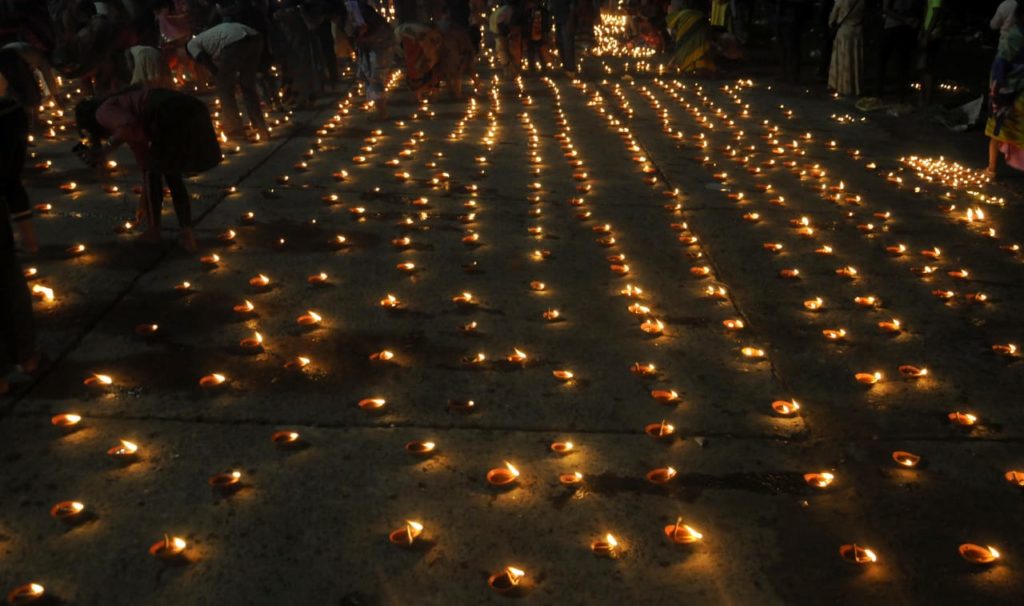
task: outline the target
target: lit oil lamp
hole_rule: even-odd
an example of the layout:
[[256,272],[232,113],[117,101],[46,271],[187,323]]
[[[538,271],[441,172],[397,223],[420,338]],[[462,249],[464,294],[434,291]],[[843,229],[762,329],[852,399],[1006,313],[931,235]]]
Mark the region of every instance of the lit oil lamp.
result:
[[255,308],[253,304],[248,300],[244,300],[243,303],[233,306],[233,312],[240,314],[248,314],[253,312]]
[[267,276],[263,274],[259,274],[248,281],[251,287],[258,288],[266,288],[271,284],[271,279]]
[[85,244],[77,244],[70,247],[65,250],[69,255],[76,256],[83,254],[87,251]]
[[470,323],[463,324],[458,327],[459,331],[465,333],[473,333],[477,331],[478,325],[479,324],[475,321],[468,322]]
[[307,277],[307,283],[314,286],[321,286],[326,285],[330,282],[328,276],[325,272],[319,272],[321,273],[314,274]]
[[475,306],[480,302],[469,292],[463,292],[453,297],[452,296],[452,301],[458,305],[469,306]]
[[32,582],[15,587],[7,595],[7,602],[12,606],[19,606],[28,604],[39,603],[46,597],[45,589],[43,585],[35,582]]
[[753,359],[760,359],[765,357],[765,351],[762,349],[748,346],[741,349],[741,354],[745,357]]
[[404,447],[406,451],[415,456],[424,457],[432,456],[435,452],[436,448],[436,444],[431,441],[409,441]]
[[575,375],[573,371],[565,369],[557,369],[552,371],[552,374],[556,379],[565,382],[574,380]]
[[660,423],[650,423],[645,426],[644,431],[648,436],[657,440],[662,440],[671,438],[675,432],[674,426],[663,419]]
[[1024,470],[1010,470],[1005,473],[1004,478],[1009,482],[1021,488],[1024,488]]
[[78,428],[82,420],[80,415],[72,413],[61,413],[51,417],[51,424],[57,428],[67,432],[73,431]]
[[364,398],[357,403],[359,408],[365,411],[377,411],[381,409],[385,406],[386,402],[385,398]]
[[208,479],[208,484],[213,488],[222,492],[228,493],[237,491],[241,486],[241,472],[236,470],[229,472],[215,474]]
[[212,373],[199,378],[199,385],[208,388],[214,388],[223,385],[227,379],[225,375],[220,373]]
[[189,281],[184,281],[174,286],[174,289],[179,292],[183,293],[187,293],[192,291],[192,285]]
[[799,279],[800,275],[800,270],[797,268],[784,268],[779,270],[778,274],[780,278],[794,280]]
[[806,310],[811,311],[821,311],[824,307],[824,302],[822,298],[816,296],[816,298],[804,301],[803,306]]
[[822,330],[822,333],[825,338],[829,340],[836,341],[845,340],[847,335],[847,331],[842,328],[837,329],[826,329]]
[[62,501],[55,504],[50,510],[50,516],[68,524],[73,524],[81,520],[81,516],[85,509],[84,503],[76,501]]
[[676,477],[677,471],[671,467],[666,467],[664,468],[657,468],[650,471],[646,474],[647,481],[655,484],[662,485],[667,483]]
[[1000,355],[1011,357],[1016,355],[1018,348],[1015,344],[1010,343],[1008,344],[997,344],[991,346],[992,351]]
[[78,187],[77,183],[73,181],[65,183],[59,185],[59,188],[62,192],[69,193],[76,191]]
[[871,549],[855,544],[844,544],[839,549],[840,557],[847,562],[860,565],[871,564],[878,560],[877,554]]
[[656,366],[652,363],[648,363],[644,364],[637,362],[630,367],[630,371],[641,376],[654,376],[657,372]]
[[527,354],[523,351],[517,348],[514,348],[512,353],[508,354],[506,357],[506,361],[513,363],[525,363],[528,358]]
[[475,405],[475,401],[466,399],[452,399],[448,401],[448,408],[457,412],[466,413],[472,412],[476,409]]
[[153,544],[149,549],[149,553],[159,559],[166,561],[173,561],[182,559],[184,556],[184,552],[188,545],[184,538],[178,537],[173,537],[165,535],[163,539]]
[[254,332],[252,337],[242,339],[239,344],[240,348],[245,351],[252,353],[260,351],[263,349],[263,336],[258,332]]
[[840,276],[852,279],[858,277],[858,272],[855,267],[849,266],[844,266],[846,267],[839,268],[835,270],[835,273]]
[[384,298],[379,301],[379,305],[382,307],[394,309],[398,308],[401,304],[398,298],[393,295],[389,294]]
[[881,301],[876,297],[872,295],[867,296],[859,296],[854,298],[854,303],[859,306],[864,307],[870,308],[875,307],[881,304]]
[[995,563],[1001,556],[1000,552],[995,548],[990,546],[984,546],[968,543],[964,543],[959,546],[958,550],[961,557],[972,564],[981,565],[987,565]]
[[518,568],[511,566],[507,566],[503,571],[490,576],[488,580],[488,585],[495,591],[501,594],[515,594],[521,590],[523,581],[526,575],[524,571]]
[[667,404],[676,402],[680,399],[678,393],[674,390],[652,390],[650,393],[651,397],[658,402]]
[[501,487],[510,485],[516,482],[520,474],[516,467],[506,461],[504,468],[496,468],[489,470],[486,476],[487,482],[493,486]]
[[893,451],[892,456],[893,460],[899,465],[904,467],[911,468],[917,467],[921,460],[921,456],[905,451]]
[[874,385],[883,379],[883,373],[876,371],[872,373],[864,372],[856,373],[855,378],[858,382],[870,385]]
[[83,381],[83,385],[103,387],[109,386],[113,384],[113,379],[109,375],[101,374],[94,374]]
[[389,350],[383,350],[376,352],[372,353],[368,358],[372,361],[390,361],[396,356],[393,352]]
[[300,355],[298,355],[285,362],[286,369],[296,369],[301,370],[305,367],[309,365],[312,360],[307,357]]
[[239,221],[243,224],[250,224],[254,223],[255,219],[255,213],[251,211],[247,211],[241,215]]
[[664,533],[669,540],[676,544],[691,544],[700,541],[704,535],[692,527],[682,523],[682,519],[680,516],[673,525],[671,524],[664,527]]
[[138,445],[130,441],[122,439],[119,444],[112,447],[107,450],[108,455],[115,459],[123,461],[133,461],[137,458],[139,449]]
[[284,430],[275,432],[271,435],[271,442],[276,446],[282,448],[295,448],[300,446],[303,444],[300,433],[293,431]]
[[897,368],[902,377],[914,379],[922,378],[928,375],[928,368],[922,368],[911,365],[902,365]]
[[902,330],[902,325],[899,319],[893,318],[891,320],[878,322],[878,326],[881,331],[892,334],[899,334]]
[[562,485],[569,486],[573,486],[581,484],[583,480],[583,475],[579,472],[572,472],[574,473],[559,474],[559,481]]
[[816,488],[822,489],[826,488],[832,484],[835,478],[833,474],[829,472],[818,472],[814,473],[807,473],[803,475],[804,481],[809,485]]
[[565,455],[573,452],[575,447],[572,441],[565,441],[563,442],[555,442],[550,445],[550,449],[556,454]]
[[424,527],[421,523],[407,520],[404,526],[389,533],[389,542],[393,544],[405,547],[409,547],[413,546],[415,540],[422,534]]
[[735,331],[743,329],[745,326],[744,320],[737,318],[733,319],[729,319],[723,320],[722,324],[726,329]]
[[615,537],[611,533],[607,533],[604,538],[594,541],[591,545],[591,549],[594,554],[600,557],[606,557],[613,558],[617,555],[619,544]]
[[296,319],[298,325],[306,327],[316,326],[320,324],[322,320],[322,316],[311,310],[308,310],[307,312]]
[[795,400],[788,401],[782,400],[776,400],[771,405],[774,412],[782,416],[791,416],[796,414],[800,409],[799,403]]
[[973,427],[977,422],[977,417],[973,414],[955,411],[948,414],[947,417],[952,424],[964,427]]
[[640,329],[647,334],[656,335],[662,335],[665,327],[663,322],[654,318],[648,318],[640,325]]

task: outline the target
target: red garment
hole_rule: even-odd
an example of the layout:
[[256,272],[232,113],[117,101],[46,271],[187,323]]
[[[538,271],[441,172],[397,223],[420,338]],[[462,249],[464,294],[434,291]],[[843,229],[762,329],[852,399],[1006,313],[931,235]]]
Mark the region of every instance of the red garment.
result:
[[144,111],[148,90],[138,89],[109,97],[97,110],[96,118],[100,125],[112,133],[112,137],[129,145],[139,166],[145,168],[148,156],[151,139],[145,130],[145,116]]

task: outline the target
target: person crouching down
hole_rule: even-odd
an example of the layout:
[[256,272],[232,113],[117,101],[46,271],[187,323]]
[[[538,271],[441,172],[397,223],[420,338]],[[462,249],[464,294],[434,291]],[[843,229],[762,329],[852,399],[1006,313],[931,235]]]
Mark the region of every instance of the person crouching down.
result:
[[181,244],[189,253],[197,250],[193,233],[190,201],[183,174],[204,172],[220,163],[222,156],[207,107],[195,97],[175,91],[155,88],[132,90],[113,95],[103,100],[92,99],[83,101],[75,108],[77,126],[86,138],[87,151],[84,159],[92,166],[102,163],[111,152],[123,143],[129,146],[143,175],[142,201],[139,214],[148,220],[148,227],[141,237],[146,241],[155,242],[160,240],[161,211],[164,195],[163,183],[168,186],[181,230]]

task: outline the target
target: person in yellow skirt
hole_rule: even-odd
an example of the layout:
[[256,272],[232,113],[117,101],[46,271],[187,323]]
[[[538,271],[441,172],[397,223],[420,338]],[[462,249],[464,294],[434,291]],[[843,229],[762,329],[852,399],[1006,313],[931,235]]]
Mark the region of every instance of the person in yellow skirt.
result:
[[990,137],[988,165],[986,171],[990,177],[995,178],[999,155],[1003,155],[1007,164],[1019,170],[1024,170],[1024,93],[1024,31],[1021,26],[1024,21],[1024,2],[1019,2],[1016,9],[1016,24],[1001,37],[997,54],[992,66],[990,77],[990,95],[991,115],[987,122],[985,133]]

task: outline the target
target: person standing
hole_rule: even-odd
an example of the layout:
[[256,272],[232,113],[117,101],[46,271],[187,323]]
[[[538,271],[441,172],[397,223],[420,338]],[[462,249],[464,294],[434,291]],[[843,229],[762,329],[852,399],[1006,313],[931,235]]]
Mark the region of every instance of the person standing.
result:
[[562,65],[564,71],[570,74],[575,74],[576,70],[575,45],[575,24],[573,18],[575,14],[575,0],[549,0],[549,12],[555,24],[556,45]]
[[989,159],[986,171],[991,178],[995,178],[1000,154],[1004,156],[1007,164],[1019,170],[1024,170],[1024,28],[1024,4],[1018,4],[1014,12],[1016,23],[1001,37],[998,50],[990,72],[990,100],[991,114],[987,122],[985,132],[989,139]]
[[922,7],[920,0],[883,0],[883,32],[876,78],[876,96],[880,97],[884,96],[887,80],[886,75],[890,63],[896,62],[896,77],[894,81],[900,102],[905,99],[910,83],[910,70],[913,58]]
[[42,360],[36,345],[36,336],[31,297],[23,271],[17,259],[12,221],[18,226],[22,247],[29,252],[37,252],[38,245],[32,223],[28,196],[21,179],[28,144],[29,114],[16,99],[27,92],[17,90],[23,86],[35,86],[31,78],[22,78],[21,60],[13,50],[0,52],[0,397],[9,391],[8,374],[18,365],[25,372],[34,372]]
[[543,71],[546,60],[546,50],[547,38],[550,27],[550,16],[540,0],[526,0],[523,31],[526,42],[526,53],[528,69],[532,71]]
[[831,12],[828,25],[835,31],[828,81],[828,86],[842,96],[860,95],[860,78],[863,60],[863,43],[862,32],[864,0],[837,0]]
[[807,17],[808,8],[805,0],[778,0],[776,21],[778,26],[776,34],[780,49],[782,72],[782,78],[786,81],[794,84],[799,83],[803,58],[803,51],[801,42]]
[[944,32],[945,8],[943,0],[925,0],[926,8],[921,30],[918,41],[919,52],[918,65],[921,76],[921,85],[919,103],[922,107],[931,103],[934,90],[934,83],[938,57]]
[[241,23],[225,22],[204,31],[192,38],[186,45],[189,54],[213,73],[226,135],[230,137],[241,137],[245,135],[235,94],[236,86],[240,88],[246,109],[246,113],[251,126],[262,140],[269,139],[269,132],[261,110],[256,78],[263,47],[263,40],[257,31]]
[[347,19],[345,30],[350,39],[354,41],[357,57],[357,72],[365,84],[366,99],[374,104],[378,119],[387,118],[386,95],[386,80],[390,74],[394,51],[394,33],[390,24],[371,6],[364,0],[346,0]]

